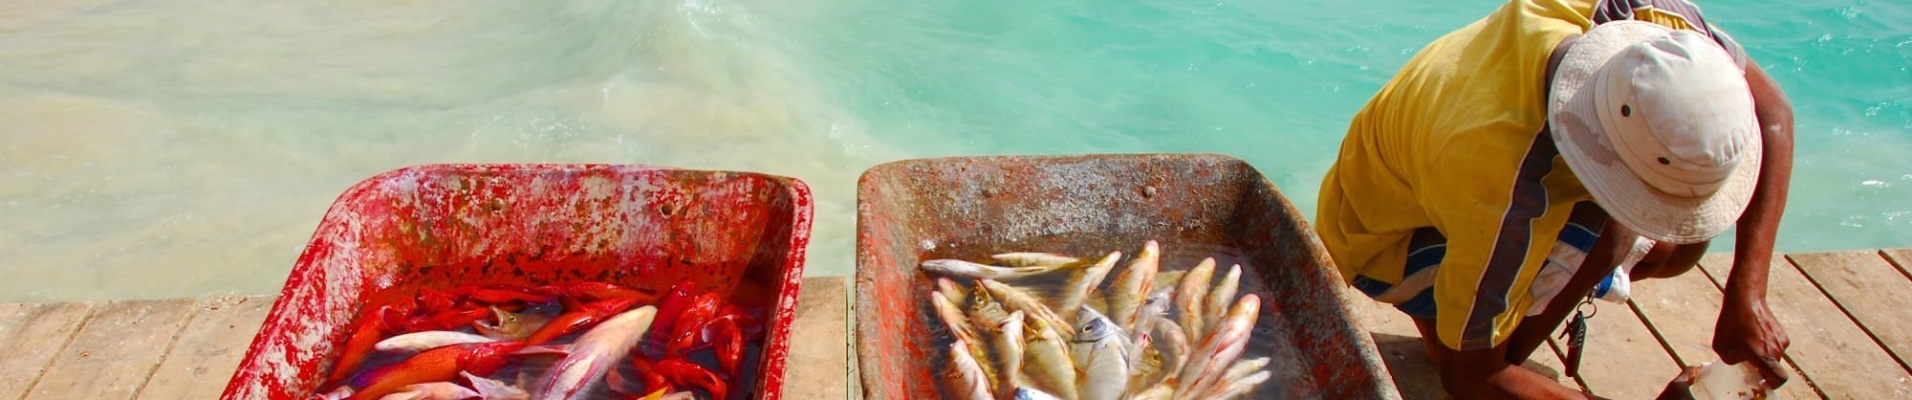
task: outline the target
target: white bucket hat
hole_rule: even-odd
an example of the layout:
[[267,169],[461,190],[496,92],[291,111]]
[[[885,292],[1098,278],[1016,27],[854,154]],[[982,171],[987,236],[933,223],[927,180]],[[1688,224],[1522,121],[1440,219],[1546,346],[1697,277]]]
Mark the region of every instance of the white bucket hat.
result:
[[1702,34],[1637,21],[1618,21],[1597,25],[1571,46],[1558,66],[1550,91],[1548,111],[1551,131],[1561,156],[1609,216],[1649,239],[1678,245],[1709,240],[1732,226],[1748,204],[1760,166],[1762,147],[1750,91],[1736,62],[1723,48]]

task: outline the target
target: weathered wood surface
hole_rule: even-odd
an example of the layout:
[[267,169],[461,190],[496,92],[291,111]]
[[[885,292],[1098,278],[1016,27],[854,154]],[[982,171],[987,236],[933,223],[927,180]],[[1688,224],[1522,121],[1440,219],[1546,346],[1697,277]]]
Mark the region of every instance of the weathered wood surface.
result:
[[1912,356],[1912,298],[1905,295],[1912,292],[1912,279],[1908,279],[1876,252],[1839,252],[1789,255],[1788,259],[1814,283],[1891,353],[1903,368],[1912,369],[1912,363],[1907,362],[1908,356]]
[[79,399],[130,399],[146,384],[147,379],[169,350],[191,313],[194,299],[172,299],[165,300],[110,301],[99,305],[66,347],[54,356],[52,362],[25,398],[29,400]]
[[[1790,340],[1787,357],[1801,374],[1793,377],[1786,386],[1806,384],[1827,398],[1854,399],[1912,398],[1912,376],[1895,361],[1885,349],[1872,339],[1829,298],[1809,281],[1785,258],[1775,254],[1768,271],[1768,307],[1779,322]],[[1701,266],[1719,287],[1725,287],[1734,258],[1728,254],[1711,254],[1702,259]]]
[[[1674,358],[1683,366],[1695,366],[1719,360],[1711,347],[1715,327],[1723,301],[1722,289],[1711,280],[1703,270],[1696,269],[1670,279],[1653,279],[1633,282],[1631,304],[1633,309],[1671,352]],[[1820,397],[1808,384],[1800,384],[1801,380],[1778,388],[1778,397],[1788,399],[1809,399]],[[1788,364],[1791,374],[1797,376],[1802,374]]]

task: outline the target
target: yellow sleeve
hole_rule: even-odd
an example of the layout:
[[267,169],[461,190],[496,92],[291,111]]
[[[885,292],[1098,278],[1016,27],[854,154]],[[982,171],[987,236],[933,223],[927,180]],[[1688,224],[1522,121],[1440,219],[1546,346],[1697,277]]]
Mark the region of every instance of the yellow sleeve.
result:
[[1447,248],[1434,285],[1437,333],[1442,343],[1451,349],[1470,350],[1490,348],[1504,341],[1520,321],[1531,298],[1528,289],[1572,209],[1553,206],[1562,202],[1551,200],[1544,180],[1555,170],[1557,150],[1550,135],[1527,134],[1533,140],[1470,140],[1452,143],[1433,158],[1436,169],[1422,172],[1415,186],[1421,203],[1435,226],[1447,239]]

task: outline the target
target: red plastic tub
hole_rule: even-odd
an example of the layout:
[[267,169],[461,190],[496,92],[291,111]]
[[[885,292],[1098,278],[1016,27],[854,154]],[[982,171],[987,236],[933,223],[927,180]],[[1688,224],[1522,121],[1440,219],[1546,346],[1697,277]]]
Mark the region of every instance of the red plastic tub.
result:
[[1148,239],[1162,242],[1162,270],[1181,270],[1210,255],[1244,266],[1241,293],[1257,293],[1264,303],[1249,346],[1274,359],[1268,368],[1273,377],[1250,393],[1254,398],[1370,399],[1399,397],[1368,335],[1358,329],[1340,295],[1341,278],[1304,219],[1260,173],[1242,160],[1216,155],[1095,155],[1087,156],[974,157],[909,160],[876,166],[864,174],[859,185],[856,351],[864,399],[922,399],[939,397],[938,373],[947,362],[937,338],[949,336],[927,301],[935,278],[919,269],[922,260],[941,258],[978,260],[999,252],[1039,251],[1098,256],[1116,249],[1130,255]]
[[678,280],[691,279],[702,289],[728,293],[733,302],[766,310],[766,335],[755,366],[754,386],[733,388],[731,393],[753,393],[757,399],[778,399],[811,222],[811,201],[807,186],[795,179],[761,174],[610,165],[427,165],[396,170],[367,179],[344,192],[329,210],[291,272],[286,285],[223,394],[222,399],[305,399],[315,391],[365,310],[368,299],[428,287],[445,287],[475,283],[541,285],[580,279],[592,279],[661,293]]

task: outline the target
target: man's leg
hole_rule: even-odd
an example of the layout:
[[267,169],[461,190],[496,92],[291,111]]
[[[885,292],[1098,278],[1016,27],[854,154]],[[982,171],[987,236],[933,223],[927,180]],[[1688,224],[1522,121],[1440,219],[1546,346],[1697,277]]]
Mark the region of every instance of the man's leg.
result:
[[1647,255],[1635,265],[1631,272],[1630,278],[1635,281],[1652,278],[1671,278],[1687,272],[1693,269],[1704,255],[1711,241],[1685,245],[1672,245],[1665,243],[1657,243]]

